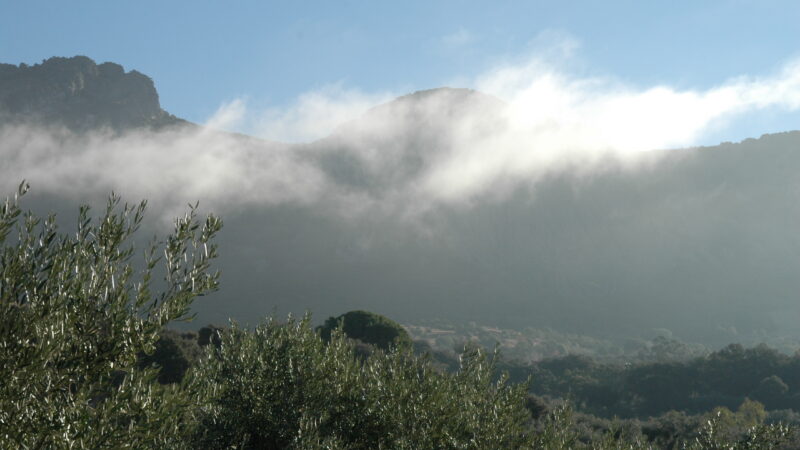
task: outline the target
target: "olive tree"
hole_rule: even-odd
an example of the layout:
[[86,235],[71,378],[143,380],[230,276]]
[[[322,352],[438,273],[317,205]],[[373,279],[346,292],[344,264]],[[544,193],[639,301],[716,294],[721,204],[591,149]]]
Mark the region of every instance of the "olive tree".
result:
[[413,355],[405,346],[385,352],[378,350],[365,359],[356,356],[353,341],[346,338],[341,329],[333,329],[328,344],[312,329],[308,315],[301,320],[290,318],[283,324],[269,318],[252,331],[235,326],[223,334],[220,349],[208,345],[208,354],[195,373],[207,400],[199,414],[198,434],[194,445],[198,448],[251,448],[255,449],[312,448],[412,449],[425,448],[459,449],[528,448],[533,443],[529,432],[530,415],[525,408],[527,384],[509,385],[504,377],[495,379],[492,360],[479,349],[468,350],[461,358],[461,368],[455,375],[434,369],[426,358]]
[[[160,330],[169,322],[188,318],[192,300],[217,288],[218,274],[209,267],[217,252],[213,239],[222,222],[212,215],[199,222],[195,206],[175,221],[174,231],[162,243],[154,240],[139,251],[131,239],[141,225],[147,203],[124,204],[112,193],[104,213],[94,220],[87,205],[80,208],[75,233],[60,233],[53,215],[43,218],[21,211],[18,199],[28,190],[24,183],[13,198],[8,198],[0,208],[0,448],[180,448],[192,395],[186,388],[157,385],[155,369],[137,369],[137,354],[152,352]],[[138,264],[134,255],[143,256]]]

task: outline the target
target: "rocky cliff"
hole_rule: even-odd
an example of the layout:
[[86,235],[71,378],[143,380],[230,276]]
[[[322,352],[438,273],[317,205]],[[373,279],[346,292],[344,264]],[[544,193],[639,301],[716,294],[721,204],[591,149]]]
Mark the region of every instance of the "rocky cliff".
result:
[[82,131],[107,127],[117,131],[139,127],[157,128],[186,123],[163,110],[160,105],[157,92],[150,78],[134,70],[127,73],[121,65],[108,62],[100,64],[85,56],[77,56],[69,58],[54,57],[32,66],[23,63],[18,66],[0,63],[0,123],[33,121],[51,124],[61,124],[75,131]]

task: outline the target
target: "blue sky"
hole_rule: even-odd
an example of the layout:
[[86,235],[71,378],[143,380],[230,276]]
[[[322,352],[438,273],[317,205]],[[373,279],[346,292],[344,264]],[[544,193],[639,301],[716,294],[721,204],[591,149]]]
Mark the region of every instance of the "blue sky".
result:
[[[603,78],[636,90],[665,85],[678,91],[700,91],[715,88],[737,77],[771,77],[800,56],[800,1],[679,1],[663,2],[619,1],[526,2],[436,1],[375,2],[361,1],[248,1],[226,2],[197,1],[77,2],[0,0],[0,62],[33,64],[51,56],[87,55],[99,62],[113,61],[152,76],[160,93],[162,106],[173,114],[198,122],[206,121],[222,106],[241,99],[250,111],[280,111],[292,107],[304,94],[335,89],[357,94],[362,104],[421,89],[446,85],[472,87],[498,68],[540,58],[572,80]],[[800,128],[800,115],[790,107],[776,106],[743,113],[696,138],[700,143],[739,139],[764,133]],[[229,127],[252,132],[253,122],[241,121]],[[337,93],[332,101],[346,101]]]

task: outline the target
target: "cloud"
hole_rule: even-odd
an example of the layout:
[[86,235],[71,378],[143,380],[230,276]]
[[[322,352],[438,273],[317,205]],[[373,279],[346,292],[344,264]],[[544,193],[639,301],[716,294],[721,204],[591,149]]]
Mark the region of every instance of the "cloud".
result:
[[598,162],[613,158],[623,165],[633,165],[652,156],[648,151],[697,145],[707,133],[724,126],[738,115],[769,108],[780,108],[791,112],[800,108],[800,64],[795,62],[786,65],[779,73],[764,77],[736,77],[705,90],[681,90],[667,86],[655,86],[639,90],[613,79],[572,77],[538,58],[534,58],[523,64],[498,67],[476,78],[474,84],[477,90],[494,95],[506,101],[508,106],[503,113],[505,126],[479,136],[455,136],[452,145],[458,150],[430,170],[423,182],[428,192],[443,201],[461,201],[487,192],[509,182],[533,182],[545,173],[566,168],[589,170]]
[[[387,92],[370,93],[336,84],[305,93],[287,107],[252,112],[241,98],[225,104],[201,127],[178,128],[162,131],[139,131],[118,135],[102,132],[79,136],[59,128],[9,125],[0,128],[0,179],[9,193],[23,176],[38,190],[77,199],[114,189],[127,197],[156,199],[165,209],[182,207],[188,201],[201,200],[205,205],[223,211],[256,205],[303,204],[344,216],[358,216],[374,211],[406,217],[432,211],[443,205],[469,205],[473,202],[501,198],[516,186],[534,186],[546,174],[563,170],[591,172],[611,160],[629,168],[651,159],[654,150],[696,145],[708,133],[719,129],[741,114],[767,109],[800,110],[800,62],[792,62],[770,76],[737,76],[705,90],[680,89],[665,85],[638,88],[608,77],[575,77],[558,65],[558,59],[536,55],[524,61],[504,64],[472,78],[470,86],[493,97],[456,90],[420,93],[374,109],[397,95]],[[301,145],[281,144],[215,131],[245,128],[262,137]]]
[[268,139],[294,143],[311,141],[325,137],[337,127],[364,114],[370,107],[389,101],[398,95],[387,92],[365,93],[356,89],[346,89],[340,83],[325,86],[319,89],[302,94],[290,106],[282,108],[271,108],[256,114],[248,128],[255,135]]
[[218,108],[210,118],[205,121],[204,125],[210,128],[220,130],[229,130],[234,129],[242,124],[247,112],[246,101],[242,97],[223,104]]
[[304,204],[320,198],[324,189],[323,174],[286,146],[272,145],[207,128],[183,127],[159,131],[134,131],[119,135],[102,131],[85,134],[76,134],[63,128],[26,125],[0,126],[0,152],[3,156],[0,177],[5,192],[11,192],[11,186],[24,177],[37,193],[50,194],[76,201],[87,201],[114,191],[123,193],[127,199],[145,198],[167,218],[184,209],[185,204],[200,200],[204,206],[216,211],[224,212],[254,205],[265,206],[285,203]]

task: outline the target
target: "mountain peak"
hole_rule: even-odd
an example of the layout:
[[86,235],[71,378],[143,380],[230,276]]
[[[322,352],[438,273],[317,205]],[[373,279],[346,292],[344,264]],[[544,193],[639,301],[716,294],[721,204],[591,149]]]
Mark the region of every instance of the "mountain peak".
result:
[[418,113],[423,110],[437,115],[452,116],[460,116],[466,114],[473,114],[477,112],[490,112],[495,113],[505,106],[504,102],[492,96],[472,89],[465,88],[440,87],[431,89],[417,91],[400,97],[388,103],[373,108],[367,115],[390,111],[396,114],[398,109],[401,109]]
[[396,100],[411,99],[422,99],[434,96],[448,96],[451,98],[461,98],[465,99],[474,98],[494,99],[494,97],[469,88],[458,88],[443,86],[442,87],[420,90],[400,97]]
[[119,131],[131,128],[158,128],[183,122],[160,108],[158,94],[151,79],[145,75],[134,70],[127,73],[121,65],[109,62],[99,64],[85,56],[53,57],[31,66],[23,63],[18,66],[11,64],[0,64],[0,122],[26,122],[57,123],[75,131],[83,131],[106,127]]

